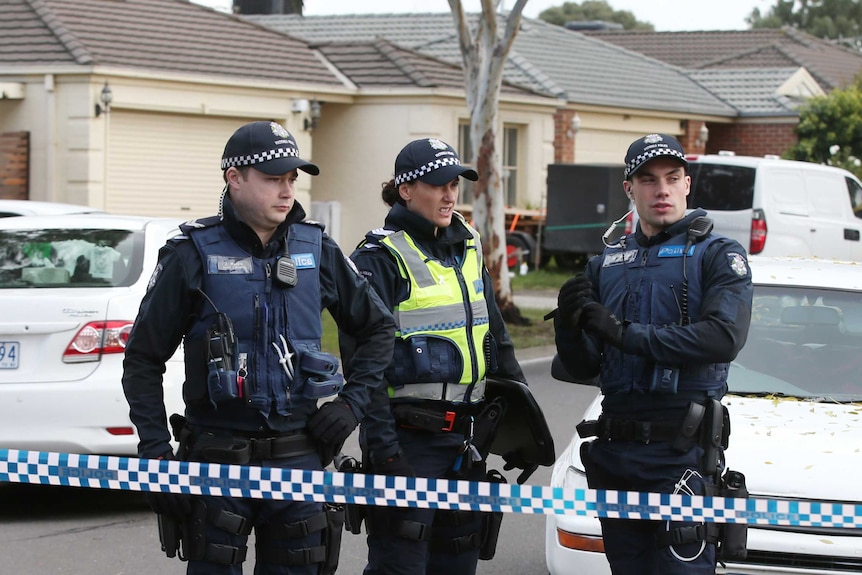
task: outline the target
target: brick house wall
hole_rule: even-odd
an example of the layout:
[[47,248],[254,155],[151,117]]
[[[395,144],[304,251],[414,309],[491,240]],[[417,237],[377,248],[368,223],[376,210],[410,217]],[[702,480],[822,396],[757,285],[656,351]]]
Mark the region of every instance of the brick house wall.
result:
[[790,147],[798,142],[798,138],[795,132],[796,123],[788,123],[727,124],[709,124],[710,133],[706,148],[707,153],[716,153],[720,150],[729,150],[740,156],[762,156],[770,154],[780,156]]
[[554,130],[554,163],[575,163],[575,144],[574,135],[571,129],[571,123],[576,112],[572,110],[558,109],[554,116],[555,129]]
[[11,132],[0,134],[0,199],[29,199],[29,132]]

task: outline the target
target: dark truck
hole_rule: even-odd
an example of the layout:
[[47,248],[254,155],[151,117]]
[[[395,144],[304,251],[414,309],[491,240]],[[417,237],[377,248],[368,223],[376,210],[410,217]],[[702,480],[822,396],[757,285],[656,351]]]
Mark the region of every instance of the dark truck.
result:
[[[545,267],[553,258],[559,268],[574,270],[583,266],[589,256],[599,253],[603,250],[602,236],[613,222],[623,217],[630,208],[629,201],[623,190],[623,166],[591,164],[549,164],[547,180],[547,206],[542,210],[505,207],[506,239],[509,269],[516,273],[525,273],[528,268]],[[615,239],[632,224],[631,214],[611,236]],[[460,205],[456,208],[469,220],[471,216],[471,205]]]
[[[623,166],[600,164],[550,164],[548,168],[546,217],[542,231],[540,247],[540,264],[546,263],[553,257],[558,267],[571,270],[583,266],[589,256],[600,253],[603,249],[602,236],[614,221],[623,217],[630,209],[630,202],[623,190]],[[631,222],[630,215],[610,237],[617,238]]]

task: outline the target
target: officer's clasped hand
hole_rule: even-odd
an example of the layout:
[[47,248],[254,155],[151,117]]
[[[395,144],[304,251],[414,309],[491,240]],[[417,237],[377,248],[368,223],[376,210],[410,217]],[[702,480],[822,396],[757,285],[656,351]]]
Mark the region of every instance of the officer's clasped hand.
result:
[[[145,496],[149,505],[154,513],[166,516],[176,521],[181,521],[191,513],[191,495],[179,493],[146,492]],[[171,451],[158,458],[171,460],[176,459]]]
[[584,273],[579,273],[574,277],[569,279],[564,283],[559,292],[558,299],[558,316],[563,325],[570,327],[578,326],[578,317],[581,309],[588,303],[593,300],[591,283]]
[[596,302],[590,302],[581,308],[580,312],[579,323],[580,327],[589,334],[597,336],[606,342],[616,347],[621,347],[622,343],[624,326],[609,309]]
[[415,477],[415,471],[404,456],[400,452],[394,456],[387,459],[381,463],[374,465],[374,473],[382,475],[395,476]]
[[310,434],[319,442],[340,446],[354,430],[358,424],[357,418],[354,414],[349,404],[340,398],[323,404],[320,408],[310,419],[307,426]]

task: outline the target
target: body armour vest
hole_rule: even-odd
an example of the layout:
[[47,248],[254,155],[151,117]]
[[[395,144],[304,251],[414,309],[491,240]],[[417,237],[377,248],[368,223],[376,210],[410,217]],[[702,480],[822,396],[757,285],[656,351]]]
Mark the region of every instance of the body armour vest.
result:
[[[425,253],[405,231],[391,232],[380,236],[380,243],[394,255],[402,278],[410,282],[410,297],[395,306],[396,342],[393,361],[386,373],[390,397],[407,397],[456,401],[478,401],[483,393],[480,386],[473,394],[476,383],[483,382],[494,347],[489,328],[489,311],[484,297],[483,258],[478,233],[458,216],[472,235],[466,242],[463,258],[451,266]],[[444,384],[433,388],[415,384]]]
[[[288,249],[296,267],[296,286],[291,287],[276,277],[275,270],[281,255],[263,259],[252,256],[235,243],[216,216],[182,225],[182,229],[194,242],[202,260],[204,303],[185,339],[186,381],[184,385],[184,396],[191,409],[207,402],[224,414],[242,411],[241,406],[251,407],[267,418],[273,413],[283,416],[312,410],[316,401],[302,396],[303,380],[298,367],[305,352],[319,351],[322,333],[319,271],[322,231],[317,225],[302,222],[291,225],[288,232]],[[213,398],[210,338],[219,313],[227,316],[232,324],[236,341],[233,364],[227,371],[236,370],[238,376],[237,397]],[[293,367],[294,377],[289,377],[280,361],[286,356]]]
[[[683,323],[683,315],[698,320],[701,308],[702,288],[701,284],[703,256],[708,245],[718,238],[713,234],[690,247],[683,258],[687,238],[684,233],[672,237],[664,243],[645,247],[638,244],[631,234],[617,247],[607,248],[603,254],[599,277],[600,301],[622,321],[663,326]],[[649,392],[656,365],[644,357],[632,354],[624,354],[617,347],[605,345],[601,374],[601,387],[605,395],[634,392]],[[678,369],[677,391],[705,391],[723,389],[727,378],[729,363],[661,365],[658,369]]]

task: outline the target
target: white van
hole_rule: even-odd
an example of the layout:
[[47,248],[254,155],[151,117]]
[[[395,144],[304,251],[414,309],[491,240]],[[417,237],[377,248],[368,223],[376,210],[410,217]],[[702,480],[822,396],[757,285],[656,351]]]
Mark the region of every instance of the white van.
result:
[[692,181],[687,208],[704,208],[715,223],[715,231],[738,240],[752,254],[772,256],[811,256],[862,261],[862,183],[851,173],[842,169],[813,163],[785,160],[774,157],[747,157],[721,152],[715,155],[688,156],[690,174]]

